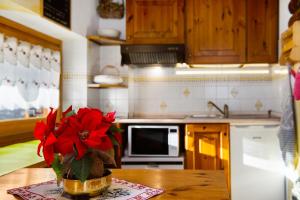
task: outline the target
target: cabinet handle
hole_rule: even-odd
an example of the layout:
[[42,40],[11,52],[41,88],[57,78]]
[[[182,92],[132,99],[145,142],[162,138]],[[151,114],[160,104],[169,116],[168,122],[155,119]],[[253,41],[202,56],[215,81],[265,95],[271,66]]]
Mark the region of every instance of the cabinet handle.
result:
[[234,125],[234,127],[239,128],[247,128],[251,126],[247,125]]
[[279,127],[279,125],[275,125],[277,124],[273,125],[265,125],[262,127],[267,128],[272,128]]
[[253,136],[252,139],[255,140],[261,140],[263,138],[260,136]]

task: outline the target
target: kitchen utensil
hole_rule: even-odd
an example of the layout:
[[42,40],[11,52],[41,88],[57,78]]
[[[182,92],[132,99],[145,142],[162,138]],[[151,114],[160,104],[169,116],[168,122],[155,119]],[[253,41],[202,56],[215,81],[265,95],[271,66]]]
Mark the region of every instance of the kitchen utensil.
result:
[[97,8],[98,15],[102,18],[115,18],[119,19],[123,18],[124,14],[124,4],[123,0],[99,0],[99,4]]
[[115,29],[109,28],[105,28],[103,29],[99,29],[98,32],[99,35],[104,37],[115,38],[119,38],[121,33],[120,31]]
[[110,84],[114,85],[115,84],[119,84],[123,82],[123,80],[121,76],[120,78],[120,73],[117,67],[112,65],[107,65],[100,71],[100,75],[98,75],[94,76],[93,82],[95,83],[102,84]]
[[94,77],[93,81],[94,83],[103,84],[112,84],[112,85],[116,84],[120,84],[124,81],[123,80],[120,76],[110,75],[97,75],[95,76]]

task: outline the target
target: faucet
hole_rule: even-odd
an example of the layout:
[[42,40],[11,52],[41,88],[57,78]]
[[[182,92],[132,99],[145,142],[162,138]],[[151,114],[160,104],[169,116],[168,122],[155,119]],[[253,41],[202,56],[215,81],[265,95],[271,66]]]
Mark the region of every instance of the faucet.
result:
[[208,101],[208,105],[211,105],[217,109],[224,117],[224,118],[228,118],[229,116],[229,108],[227,104],[224,105],[224,109],[223,110],[219,108],[216,104],[211,101]]

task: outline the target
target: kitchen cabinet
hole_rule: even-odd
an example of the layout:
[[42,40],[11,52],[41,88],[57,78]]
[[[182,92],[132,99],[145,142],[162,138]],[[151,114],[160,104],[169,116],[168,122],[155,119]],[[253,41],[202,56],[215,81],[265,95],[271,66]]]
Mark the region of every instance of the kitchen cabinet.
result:
[[186,21],[187,63],[192,64],[210,64],[217,63],[221,64],[230,63],[272,63],[277,62],[278,30],[278,0],[228,0],[224,1],[206,0],[190,0],[186,2]]
[[266,200],[270,199],[275,200],[281,200],[285,199],[284,192],[284,164],[282,160],[279,143],[277,135],[279,129],[278,125],[268,125],[264,126],[230,126],[230,142],[231,190],[231,194],[232,200],[241,200],[239,199],[248,200]]
[[247,62],[252,63],[260,63],[264,62],[273,63],[278,62],[277,47],[278,49],[278,22],[279,16],[278,7],[279,3],[278,0],[248,0],[247,3]]
[[228,186],[229,184],[229,128],[228,124],[186,124],[185,141],[185,148],[186,152],[185,163],[185,169],[193,169],[216,170],[224,170],[227,178]]
[[126,3],[126,43],[131,44],[171,44],[184,43],[184,0],[127,0]]
[[206,63],[241,63],[245,62],[245,55],[246,45],[245,41],[246,33],[246,0],[229,0],[225,1],[205,0],[190,0],[186,2],[186,26],[187,48],[187,63],[191,64]]

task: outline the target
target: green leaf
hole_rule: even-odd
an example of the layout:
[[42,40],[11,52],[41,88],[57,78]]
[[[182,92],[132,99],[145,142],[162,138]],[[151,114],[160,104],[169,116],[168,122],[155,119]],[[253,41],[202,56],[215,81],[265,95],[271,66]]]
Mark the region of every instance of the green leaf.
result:
[[107,134],[114,146],[119,146],[119,144],[113,135],[109,134]]
[[62,163],[63,167],[62,168],[62,173],[64,177],[65,175],[67,179],[68,178],[72,176],[71,165],[72,162],[75,158],[73,154],[67,154],[63,157],[63,161]]
[[116,127],[118,126],[112,125],[109,129],[110,132],[114,133],[115,132],[119,132],[119,133],[123,132],[123,129]]
[[73,110],[72,110],[66,114],[65,117],[69,117],[75,115],[77,113]]
[[71,167],[74,174],[76,178],[83,182],[87,179],[90,173],[90,171],[92,164],[92,159],[87,155],[86,155],[79,160],[74,159],[71,164]]
[[57,179],[58,184],[61,180],[63,175],[63,166],[58,155],[59,154],[55,154],[54,160],[52,164],[52,167],[54,171],[56,173]]
[[73,144],[74,157],[77,157],[78,156],[78,152],[77,148],[75,144]]

